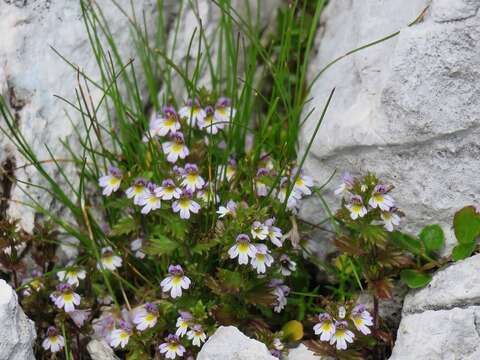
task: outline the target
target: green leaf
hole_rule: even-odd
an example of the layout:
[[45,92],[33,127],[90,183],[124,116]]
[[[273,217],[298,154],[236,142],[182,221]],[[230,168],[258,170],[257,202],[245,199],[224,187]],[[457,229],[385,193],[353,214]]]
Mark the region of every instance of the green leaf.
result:
[[401,271],[400,276],[402,281],[410,288],[420,288],[426,286],[432,280],[432,276],[429,274],[423,273],[416,270],[408,269],[406,269]]
[[399,231],[395,231],[390,234],[390,238],[394,245],[396,245],[398,248],[406,250],[416,255],[420,255],[422,253],[421,244],[419,241],[408,235],[400,232]]
[[480,214],[478,214],[473,206],[469,206],[462,209],[457,212],[454,217],[454,228],[455,234],[457,239],[460,244],[470,244],[474,242],[476,238],[480,235]]
[[430,225],[423,228],[419,236],[425,247],[428,252],[433,252],[441,250],[445,244],[445,238],[444,233],[442,229],[438,224],[433,224],[435,225]]
[[216,245],[217,245],[217,242],[212,240],[211,241],[204,243],[198,243],[194,245],[191,249],[191,253],[194,254],[200,254],[200,255],[205,252],[206,252]]
[[129,234],[133,232],[137,229],[137,225],[135,221],[132,217],[127,217],[119,220],[119,222],[112,227],[111,234],[113,236],[118,236],[125,235]]
[[149,254],[156,255],[160,255],[169,254],[178,248],[179,244],[165,236],[158,234],[156,236],[149,239],[149,244],[146,250]]
[[222,284],[222,285],[231,290],[237,290],[242,288],[244,283],[242,275],[238,272],[236,271],[232,271],[225,269],[219,269],[218,272],[219,279],[221,280]]
[[466,258],[470,256],[473,252],[474,251],[476,246],[475,242],[471,242],[473,243],[463,244],[459,244],[453,249],[452,254],[452,259],[455,261],[461,260]]

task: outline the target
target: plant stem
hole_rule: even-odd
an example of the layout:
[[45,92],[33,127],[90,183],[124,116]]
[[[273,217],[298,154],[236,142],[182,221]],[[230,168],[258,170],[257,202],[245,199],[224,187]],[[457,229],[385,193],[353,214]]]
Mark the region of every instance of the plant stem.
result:
[[374,330],[377,330],[378,328],[378,324],[379,316],[378,318],[379,308],[379,303],[378,299],[376,295],[373,295],[373,301],[374,307],[373,312],[374,326]]

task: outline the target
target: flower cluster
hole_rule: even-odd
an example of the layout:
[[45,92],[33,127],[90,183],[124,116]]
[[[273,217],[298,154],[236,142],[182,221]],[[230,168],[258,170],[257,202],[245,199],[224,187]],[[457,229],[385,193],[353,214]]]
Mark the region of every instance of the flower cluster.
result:
[[366,309],[365,305],[359,304],[348,312],[344,306],[340,306],[338,310],[338,316],[333,316],[327,312],[321,313],[317,316],[319,321],[313,328],[315,334],[318,335],[321,341],[329,342],[331,345],[335,345],[336,349],[341,350],[347,349],[348,343],[353,343],[355,336],[355,332],[359,332],[362,334],[367,335],[371,333],[369,326],[373,326],[373,319],[369,312]]
[[[99,178],[98,183],[105,198],[105,207],[115,209],[119,216],[97,228],[104,231],[100,247],[92,252],[96,260],[91,269],[99,271],[91,274],[81,266],[73,265],[56,273],[60,283],[50,297],[55,307],[68,315],[80,329],[93,312],[101,314],[90,322],[96,335],[104,339],[111,347],[130,350],[132,340],[165,338],[155,345],[162,356],[168,359],[194,355],[218,324],[212,315],[221,309],[216,299],[207,298],[201,293],[211,287],[203,279],[211,274],[200,274],[202,266],[218,266],[219,274],[227,274],[225,279],[218,276],[218,296],[226,288],[242,297],[241,291],[254,291],[254,286],[242,288],[242,283],[229,288],[228,281],[236,281],[229,274],[234,274],[238,266],[247,265],[249,270],[244,279],[258,287],[250,296],[260,298],[259,303],[273,308],[274,312],[281,312],[286,306],[290,289],[285,279],[297,271],[297,262],[291,259],[300,252],[293,240],[292,231],[298,232],[295,226],[285,234],[281,227],[295,221],[289,217],[297,210],[300,198],[312,194],[313,180],[297,168],[292,163],[278,171],[271,156],[261,152],[253,173],[245,169],[244,163],[220,153],[224,147],[222,138],[236,112],[227,98],[220,98],[213,106],[201,106],[199,99],[190,100],[178,111],[172,106],[165,106],[160,113],[154,115],[140,145],[148,150],[148,157],[155,153],[155,163],[149,159],[146,168],[135,166],[128,169],[120,159],[117,167],[109,165],[107,173]],[[156,260],[174,262],[168,268],[166,275],[158,279],[159,287],[146,289],[143,284],[145,269]],[[118,298],[104,296],[107,290],[100,279],[104,278],[122,281],[123,277],[134,280],[126,291],[122,288],[123,305]],[[63,340],[53,327],[46,335],[44,348],[55,352],[63,346]],[[86,280],[98,288],[96,301],[89,298],[81,300],[79,288],[81,282]],[[203,239],[188,238],[207,222],[213,214],[213,227],[197,234]],[[219,148],[214,160],[202,156],[212,143]],[[181,313],[177,319],[175,332],[168,323],[173,311]],[[216,247],[203,265],[196,254],[206,255],[203,245],[207,250]],[[145,293],[137,294],[130,291],[138,282]],[[282,208],[280,221],[271,216]],[[158,239],[159,254],[154,253],[156,235]],[[249,204],[245,199],[254,197],[259,201]],[[182,265],[176,262],[188,265],[188,276]],[[278,338],[276,349],[284,346]],[[142,279],[136,282],[135,275],[141,275]],[[156,274],[161,272],[155,263]],[[245,178],[249,186],[242,186]],[[81,309],[87,303],[91,308]],[[163,257],[164,252],[172,256]],[[132,308],[131,303],[139,304]]]
[[348,173],[344,173],[342,177],[342,183],[335,191],[335,195],[342,197],[342,199],[351,219],[356,220],[366,217],[371,212],[375,213],[379,212],[379,220],[387,231],[393,231],[395,226],[400,225],[400,218],[398,214],[398,210],[393,199],[389,194],[393,186],[381,183],[377,183],[372,175],[367,175],[363,180],[355,178]]
[[[198,99],[190,100],[178,112],[171,106],[164,107],[161,113],[155,114],[150,123],[149,129],[144,138],[145,142],[154,141],[158,138],[168,137],[161,143],[161,147],[168,162],[174,164],[180,159],[184,159],[191,153],[185,142],[185,138],[181,130],[183,121],[191,127],[196,127],[210,135],[214,135],[227,126],[236,113],[235,109],[231,107],[230,100],[223,97],[216,102],[215,107],[209,106],[202,108]],[[162,207],[162,201],[172,201],[171,209],[183,219],[190,219],[191,213],[198,214],[201,205],[194,199],[194,195],[202,199],[206,196],[209,189],[205,181],[201,176],[199,167],[192,163],[187,163],[182,167],[174,165],[171,170],[171,177],[164,179],[159,185],[139,177],[124,191],[127,197],[133,199],[134,204],[142,207],[141,214],[147,214]],[[109,196],[120,189],[123,176],[122,172],[116,167],[110,166],[108,174],[103,176],[99,179],[99,184],[103,189],[103,194]]]

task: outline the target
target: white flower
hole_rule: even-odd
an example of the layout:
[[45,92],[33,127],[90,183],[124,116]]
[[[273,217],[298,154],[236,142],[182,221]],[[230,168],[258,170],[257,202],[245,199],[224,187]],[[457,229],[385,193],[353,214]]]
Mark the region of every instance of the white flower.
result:
[[218,179],[222,180],[223,181],[225,177],[229,183],[230,182],[234,176],[236,172],[236,160],[234,159],[230,159],[227,165],[223,165],[218,167],[217,169],[217,173]]
[[148,185],[147,183],[147,193],[145,194],[140,202],[140,205],[143,206],[141,213],[146,215],[147,214],[151,211],[156,210],[161,208],[161,197],[159,193],[158,187],[154,184],[153,183],[149,183]]
[[255,183],[255,190],[257,195],[263,197],[268,195],[268,190],[267,186],[262,180],[262,178],[269,174],[269,170],[265,168],[259,168],[256,175],[254,185]]
[[121,267],[122,263],[122,258],[114,254],[113,250],[110,246],[106,246],[108,247],[104,247],[101,251],[102,252],[101,259],[101,260],[97,267],[100,270],[105,269],[110,271],[114,271],[117,268]]
[[62,283],[57,286],[57,291],[50,296],[52,300],[58,308],[62,309],[63,308],[65,312],[70,312],[75,310],[75,306],[79,306],[81,299],[79,295],[73,291],[72,286],[66,283]]
[[200,347],[201,343],[205,342],[206,338],[206,335],[202,329],[201,325],[195,324],[189,332],[188,330],[187,337],[188,339],[192,340],[192,345]]
[[205,184],[205,183],[204,179],[200,176],[198,167],[194,164],[187,163],[184,168],[185,173],[183,177],[182,187],[183,186],[185,187],[189,190],[193,192],[198,189],[202,189]]
[[52,326],[50,326],[47,330],[46,335],[48,336],[42,341],[42,346],[45,350],[49,350],[53,353],[60,351],[64,346],[64,337],[60,335],[56,328]]
[[182,132],[177,132],[170,135],[170,140],[162,144],[162,148],[169,162],[174,163],[179,159],[177,158],[183,159],[189,155],[189,151],[187,147],[184,142],[184,138]]
[[274,165],[272,160],[270,154],[266,153],[267,152],[262,152],[260,156],[259,162],[258,165],[259,168],[264,168],[269,170],[273,170],[274,169]]
[[199,100],[196,98],[192,101],[190,98],[187,102],[186,105],[179,109],[179,116],[184,119],[188,120],[192,126],[196,124],[200,128],[204,127],[204,123],[206,115],[205,110],[201,108]]
[[349,194],[352,189],[353,189],[354,183],[354,178],[347,172],[345,172],[342,176],[342,184],[334,191],[335,195],[344,197],[342,196]]
[[144,196],[148,194],[148,188],[147,190],[146,184],[147,184],[145,180],[140,178],[141,179],[136,179],[133,185],[128,188],[127,187],[126,193],[128,199],[133,198],[134,200],[134,204],[137,205],[141,205],[143,200]]
[[[303,172],[300,172],[300,173],[294,184],[294,190],[301,194],[306,195],[311,195],[311,191],[310,189],[313,185],[313,181],[312,177],[303,174]],[[298,169],[294,169],[292,172],[292,181],[294,180],[296,175],[297,175]]]
[[175,334],[180,337],[184,336],[187,332],[193,317],[192,317],[191,313],[188,312],[180,311],[180,315],[177,319],[176,325],[177,329]]
[[219,216],[219,218],[222,218],[228,215],[230,215],[234,216],[236,212],[237,206],[237,205],[233,200],[229,200],[226,205],[227,206],[220,206],[217,212],[217,213]]
[[249,258],[254,258],[256,251],[255,246],[251,244],[248,235],[244,234],[237,235],[236,244],[231,247],[227,252],[232,260],[238,256],[238,260],[239,264],[248,264]]
[[198,123],[199,128],[201,129],[205,129],[208,134],[213,135],[218,134],[219,130],[224,128],[225,124],[220,122],[220,124],[215,118],[215,111],[213,107],[209,106],[205,107],[205,116],[202,123]]
[[130,336],[132,335],[132,331],[130,327],[125,321],[121,321],[120,324],[119,328],[113,330],[109,336],[110,344],[111,347],[115,348],[119,346],[123,348],[128,344]]
[[362,198],[361,197],[357,195],[353,195],[351,198],[350,203],[346,205],[347,209],[350,211],[350,215],[351,219],[355,220],[360,217],[364,217],[367,213],[367,209],[366,208],[363,204]]
[[256,250],[255,255],[251,260],[251,264],[254,270],[255,269],[256,269],[258,274],[263,274],[266,272],[266,268],[271,266],[272,265],[274,260],[272,256],[271,257],[270,252],[266,245],[262,244],[258,244],[256,245],[255,246]]
[[163,200],[169,200],[176,199],[180,198],[181,193],[182,193],[181,189],[177,187],[172,179],[167,179],[162,182],[162,186],[156,188],[155,191],[155,196]]
[[175,110],[172,106],[167,106],[162,109],[162,114],[157,115],[156,119],[152,122],[153,132],[151,130],[151,136],[164,136],[170,133],[175,133],[179,130],[181,126],[177,114]]
[[235,117],[236,111],[235,109],[231,107],[231,103],[229,99],[224,97],[220,97],[222,98],[219,98],[215,106],[215,110],[214,115],[216,121],[224,126],[229,123],[231,118]]
[[347,343],[352,343],[355,336],[353,332],[347,329],[348,323],[345,321],[336,321],[335,324],[335,332],[330,339],[330,345],[336,344],[336,350],[345,350],[347,347]]
[[57,276],[60,281],[67,281],[67,283],[73,286],[78,286],[79,284],[79,279],[81,280],[85,279],[86,275],[86,271],[82,269],[74,267],[67,270],[58,271]]
[[372,208],[374,208],[378,207],[383,211],[388,211],[394,206],[394,202],[392,198],[388,195],[386,193],[388,190],[387,186],[382,184],[379,184],[375,186],[375,187],[368,203]]
[[283,237],[282,230],[279,228],[274,226],[275,221],[274,217],[266,220],[264,224],[267,228],[268,232],[267,234],[271,242],[278,247],[282,247],[283,243]]
[[365,335],[371,334],[371,330],[367,327],[373,325],[373,319],[369,312],[368,312],[363,304],[358,304],[352,311],[350,317],[358,331]]
[[196,193],[197,197],[206,203],[214,202],[215,204],[219,202],[220,200],[219,196],[215,192],[212,185],[211,184],[207,182],[203,187],[203,188]]
[[290,276],[292,272],[296,272],[296,262],[292,261],[286,254],[282,254],[279,259],[280,267],[280,271],[283,276]]
[[173,202],[172,208],[175,213],[180,213],[180,219],[190,219],[190,212],[197,214],[201,208],[199,204],[192,199],[192,193],[188,190],[184,190],[181,195],[179,199]]
[[270,286],[272,290],[272,294],[276,297],[276,302],[274,305],[274,311],[278,313],[279,313],[283,310],[287,303],[287,297],[290,291],[290,288],[284,284],[282,280],[278,279],[272,279],[270,283]]
[[77,327],[80,328],[84,325],[85,321],[90,317],[91,311],[87,309],[83,310],[78,309],[67,313],[68,314]]
[[99,184],[103,189],[102,195],[109,196],[113,193],[111,192],[115,192],[119,189],[121,182],[122,178],[122,174],[118,168],[111,166],[109,168],[109,174],[101,177],[99,179]]
[[274,339],[272,344],[275,349],[281,351],[284,349],[284,345],[280,339],[278,338],[274,338]]
[[171,334],[165,339],[167,341],[159,346],[160,352],[160,353],[165,354],[166,359],[175,359],[177,355],[180,357],[182,357],[185,351],[185,348],[180,344],[178,336]]
[[390,232],[394,230],[394,226],[398,226],[400,223],[400,218],[398,215],[391,211],[386,211],[388,212],[381,212],[380,216],[383,221],[385,229]]
[[158,318],[158,309],[156,305],[151,303],[146,303],[145,305],[135,311],[135,315],[134,316],[133,321],[136,325],[136,328],[141,331],[154,327],[157,322]]
[[[301,197],[301,195],[294,187],[290,192],[287,202],[287,208],[292,209],[296,208]],[[277,194],[277,199],[282,203],[284,203],[286,199],[288,190],[288,179],[285,177],[281,179],[280,184],[280,188]]]
[[173,298],[182,297],[182,289],[187,289],[190,287],[191,281],[186,275],[185,277],[182,267],[179,265],[170,265],[168,270],[169,274],[160,284],[163,292],[170,292],[171,297]]
[[130,248],[131,250],[134,254],[136,258],[140,259],[144,259],[146,255],[142,250],[143,244],[143,239],[141,238],[137,238],[130,243]]
[[268,234],[268,227],[264,224],[260,223],[259,221],[255,221],[252,225],[251,230],[251,232],[253,239],[257,239],[264,240],[267,238]]
[[320,340],[323,341],[330,341],[332,337],[335,332],[335,325],[331,316],[327,313],[322,313],[318,315],[319,321],[313,328],[315,334],[320,336]]

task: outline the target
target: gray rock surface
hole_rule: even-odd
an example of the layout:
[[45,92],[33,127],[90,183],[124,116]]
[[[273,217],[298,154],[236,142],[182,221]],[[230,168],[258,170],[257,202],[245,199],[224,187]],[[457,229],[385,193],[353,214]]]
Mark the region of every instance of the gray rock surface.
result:
[[20,306],[15,292],[5,281],[0,279],[0,359],[5,360],[35,360],[32,347],[36,337],[36,332],[33,322],[27,318]]
[[308,349],[305,345],[301,344],[299,346],[295,348],[290,350],[287,356],[282,359],[285,360],[325,360],[330,359],[332,358],[325,357],[321,357],[314,355],[314,353],[309,350]]
[[264,344],[256,340],[249,338],[233,326],[220,326],[217,330],[207,341],[203,346],[196,360],[275,360],[276,358],[271,355]]
[[[58,159],[70,158],[60,140],[65,138],[75,152],[81,148],[76,141],[75,128],[82,123],[78,113],[53,95],[60,95],[75,103],[75,89],[77,85],[77,72],[68,65],[49,47],[55,48],[63,56],[81,69],[93,79],[99,79],[99,72],[88,39],[81,13],[80,1],[55,1],[43,0],[18,2],[1,0],[0,5],[0,70],[0,94],[6,98],[16,118],[17,127],[21,130],[40,160],[50,159],[46,144]],[[21,205],[21,202],[30,202],[30,195],[46,208],[52,210],[56,206],[44,191],[34,187],[26,187],[27,195],[18,185],[10,189],[3,185],[2,196],[19,201],[9,203],[9,214],[13,217],[21,219],[21,225],[28,231],[32,229],[35,215],[32,209]],[[98,0],[94,2],[101,8],[120,49],[121,57],[126,60],[136,57],[135,45],[128,27],[129,19],[109,0]],[[5,167],[9,165],[17,169],[13,171],[13,175],[22,180],[42,185],[47,185],[40,175],[31,167],[22,167],[25,163],[21,156],[14,148],[5,136],[0,134],[0,164]],[[146,27],[150,29],[153,35],[156,22],[156,0],[134,1],[136,17],[146,14]],[[63,163],[63,169],[69,178],[76,180],[76,174],[73,167],[68,163]],[[118,0],[117,4],[131,14],[131,0]],[[101,91],[90,85],[94,104],[100,99]],[[50,165],[49,170],[62,183],[54,165]],[[133,62],[138,71],[140,64],[138,60]],[[98,113],[99,120],[104,121],[104,114]],[[140,87],[145,87],[144,82],[140,76]],[[6,125],[2,118],[0,125]]]
[[438,271],[434,276],[432,282],[425,288],[410,292],[405,299],[404,304],[401,323],[397,334],[397,339],[391,360],[408,360],[414,354],[416,358],[428,360],[457,359],[480,359],[480,283],[479,279],[480,255],[476,255],[465,260],[458,262]]
[[451,359],[474,360],[480,358],[480,329],[478,325],[480,318],[480,306],[473,306],[464,309],[460,308],[455,308],[448,310],[427,311],[408,315],[403,318],[397,334],[397,340],[390,360],[409,360],[413,359],[432,360],[447,360]]
[[114,353],[113,349],[107,344],[105,340],[101,339],[92,339],[87,345],[87,349],[88,353],[93,360],[117,360],[119,359]]
[[[346,52],[400,30],[400,35],[343,59],[321,75],[311,90],[312,101],[305,107],[305,115],[315,108],[302,132],[300,144],[307,144],[331,89],[337,89],[306,163],[306,169],[321,185],[337,169],[338,174],[327,187],[326,200],[335,207],[338,202],[332,191],[340,181],[340,172],[363,173],[370,170],[396,185],[393,196],[406,214],[404,229],[416,233],[421,226],[431,223],[440,223],[447,235],[448,249],[453,246],[454,240],[451,224],[454,212],[466,204],[478,203],[480,167],[480,146],[478,140],[480,133],[480,41],[480,2],[475,0],[410,0],[407,5],[403,0],[380,1],[370,0],[362,1],[340,0],[330,2],[322,16],[323,27],[316,40],[317,52],[310,64],[310,79],[330,61]],[[307,219],[317,221],[322,218],[318,203],[305,204],[302,213]],[[428,4],[423,20],[408,28],[408,26]]]

